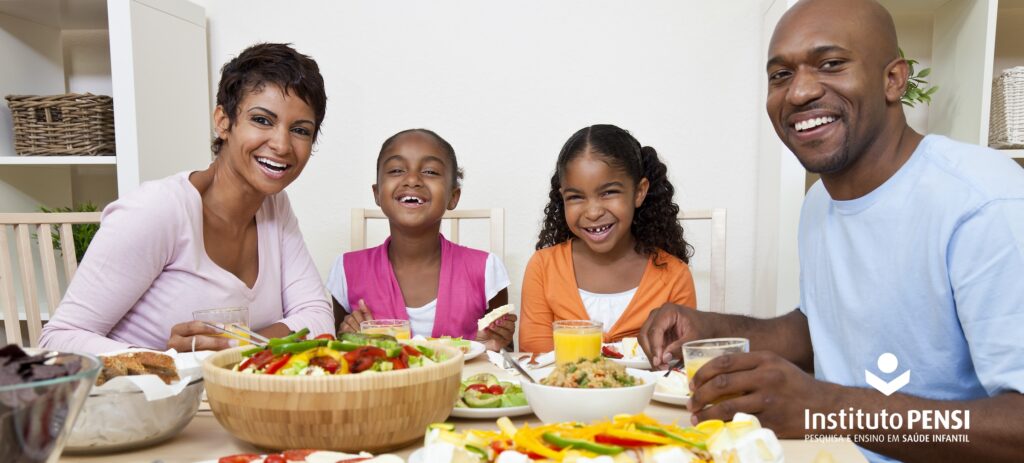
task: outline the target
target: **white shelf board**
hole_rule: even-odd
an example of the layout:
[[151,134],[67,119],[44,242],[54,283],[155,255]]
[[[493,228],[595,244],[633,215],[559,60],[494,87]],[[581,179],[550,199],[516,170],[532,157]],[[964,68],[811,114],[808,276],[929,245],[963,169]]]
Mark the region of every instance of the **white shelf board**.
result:
[[0,166],[6,165],[11,166],[23,166],[44,165],[48,166],[71,165],[116,165],[116,156],[0,156]]
[[0,14],[16,17],[39,24],[66,30],[83,29],[107,29],[107,0],[0,0]]
[[1024,149],[1005,149],[1001,150],[998,150],[1006,154],[1010,157],[1016,159],[1024,159]]

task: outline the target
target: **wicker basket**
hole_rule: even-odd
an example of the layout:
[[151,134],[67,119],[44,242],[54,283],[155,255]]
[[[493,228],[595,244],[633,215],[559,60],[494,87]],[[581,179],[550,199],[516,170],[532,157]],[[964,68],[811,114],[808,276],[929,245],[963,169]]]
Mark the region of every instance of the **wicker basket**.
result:
[[208,357],[203,364],[203,374],[210,406],[218,422],[235,437],[260,447],[273,449],[308,448],[350,452],[365,451],[376,453],[404,447],[423,440],[427,424],[443,421],[448,417],[458,397],[464,355],[457,349],[431,344],[434,349],[447,353],[448,359],[440,363],[419,368],[380,373],[367,373],[336,376],[274,376],[247,374],[233,371],[229,368],[240,361],[243,347],[222,351]]
[[993,83],[993,89],[989,136],[989,145],[994,148],[1003,149],[1015,149],[1024,148],[1024,65],[1005,70]]
[[6,99],[11,111],[14,132],[15,150],[18,155],[115,155],[114,123],[112,97],[87,94],[64,94],[50,96],[8,95]]

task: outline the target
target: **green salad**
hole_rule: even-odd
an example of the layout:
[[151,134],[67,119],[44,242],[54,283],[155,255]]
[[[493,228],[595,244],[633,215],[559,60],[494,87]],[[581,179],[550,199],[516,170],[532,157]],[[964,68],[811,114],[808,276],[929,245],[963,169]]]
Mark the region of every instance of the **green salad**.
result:
[[505,381],[499,381],[495,375],[488,373],[482,373],[470,377],[462,381],[460,388],[460,396],[455,405],[456,408],[502,408],[524,406],[528,404],[521,387],[517,384]]

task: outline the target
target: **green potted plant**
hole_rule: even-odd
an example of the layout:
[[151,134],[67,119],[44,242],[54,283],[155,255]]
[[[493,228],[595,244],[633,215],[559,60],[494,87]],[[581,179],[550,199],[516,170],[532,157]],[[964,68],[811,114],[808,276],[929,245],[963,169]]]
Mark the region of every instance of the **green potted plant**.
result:
[[[76,224],[72,225],[72,237],[75,249],[77,263],[81,261],[91,241],[99,228],[99,224],[91,223],[86,224]],[[52,213],[85,212],[96,212],[99,210],[97,206],[90,202],[77,204],[74,208],[67,207],[55,208],[40,207],[41,212]],[[53,231],[52,236],[53,244],[55,249],[61,250],[60,242],[59,231]]]
[[905,105],[913,107],[918,103],[930,104],[932,95],[938,90],[938,86],[927,87],[928,82],[924,79],[930,75],[931,69],[927,68],[921,70],[915,73],[915,65],[920,63],[915,60],[906,58],[902,49],[900,47],[899,51],[900,57],[906,61],[909,66],[909,76],[904,94],[901,98],[901,102]]

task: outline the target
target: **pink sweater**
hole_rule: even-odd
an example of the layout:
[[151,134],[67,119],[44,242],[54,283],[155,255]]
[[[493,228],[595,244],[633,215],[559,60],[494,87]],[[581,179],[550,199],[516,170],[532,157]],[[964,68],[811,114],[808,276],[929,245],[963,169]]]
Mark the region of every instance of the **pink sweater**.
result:
[[314,335],[333,332],[333,314],[317,270],[306,247],[286,194],[282,193],[266,198],[256,215],[258,235],[259,273],[253,289],[209,259],[204,247],[201,196],[188,179],[188,171],[161,180],[146,182],[134,192],[107,206],[102,214],[101,225],[53,318],[43,328],[40,346],[55,350],[101,353],[133,346],[164,350],[173,325],[191,320],[194,310],[227,307],[249,307],[251,327],[257,330],[281,321],[294,331],[307,326]]

